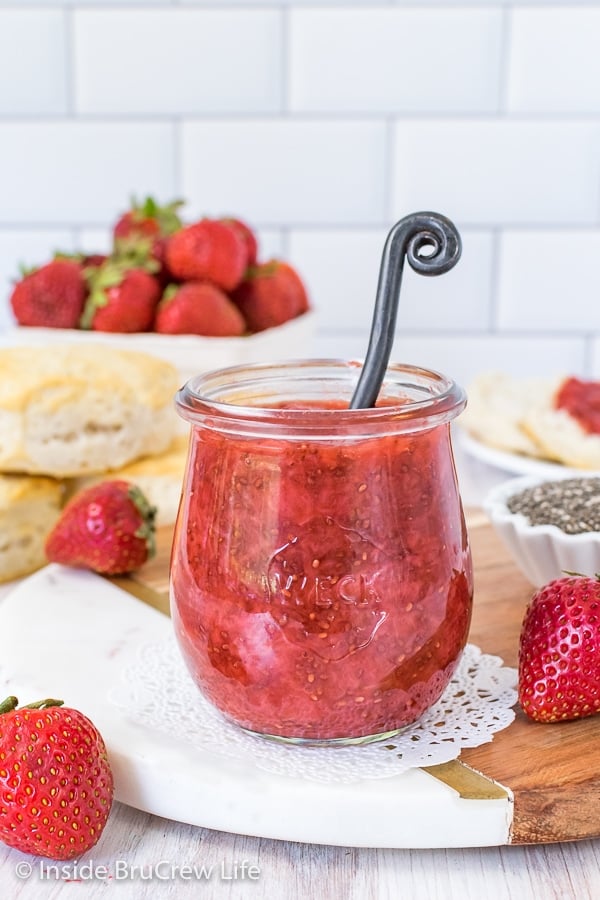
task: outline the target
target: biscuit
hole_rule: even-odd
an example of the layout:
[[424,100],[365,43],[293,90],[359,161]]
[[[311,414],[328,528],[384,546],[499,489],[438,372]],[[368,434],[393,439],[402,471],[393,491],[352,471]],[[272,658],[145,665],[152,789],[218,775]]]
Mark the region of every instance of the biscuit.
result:
[[578,421],[565,410],[556,408],[556,394],[564,380],[561,378],[547,391],[538,395],[536,403],[523,420],[523,428],[540,447],[545,456],[573,468],[591,470],[600,470],[600,435],[589,433],[580,425]]
[[76,479],[69,483],[68,488],[70,495],[101,481],[111,479],[125,480],[138,486],[151,504],[157,510],[155,522],[158,526],[171,525],[176,521],[187,455],[188,439],[187,435],[179,435],[167,450],[159,456],[142,458],[119,469],[96,475]]
[[0,475],[0,583],[27,575],[46,564],[44,548],[46,538],[59,517],[63,500],[63,487],[60,482],[49,478],[12,474]]
[[177,370],[169,363],[144,353],[122,350],[97,344],[83,345],[70,344],[40,347],[17,346],[0,349],[0,472],[18,472],[56,477],[72,477],[119,467],[140,457],[163,453],[174,438],[179,426],[173,400],[180,381]]
[[547,455],[533,433],[523,428],[523,422],[533,407],[539,405],[540,397],[546,397],[553,389],[556,383],[555,379],[541,378],[516,378],[496,371],[479,375],[467,390],[468,401],[467,406],[457,422],[473,436],[484,443],[505,451],[536,457],[542,457]]

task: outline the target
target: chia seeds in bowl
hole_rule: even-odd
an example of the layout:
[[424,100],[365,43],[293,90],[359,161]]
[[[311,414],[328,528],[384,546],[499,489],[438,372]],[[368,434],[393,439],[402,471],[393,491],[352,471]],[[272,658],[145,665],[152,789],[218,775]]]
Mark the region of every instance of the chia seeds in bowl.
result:
[[600,532],[600,477],[583,478],[569,478],[543,482],[514,494],[507,499],[506,506],[513,513],[519,513],[526,517],[530,525],[554,525],[566,534],[578,534],[590,532]]
[[564,477],[551,480],[540,476],[527,476],[512,479],[494,487],[485,498],[483,506],[496,532],[511,554],[516,564],[535,587],[540,587],[570,571],[593,576],[600,571],[600,475],[578,477],[571,472]]

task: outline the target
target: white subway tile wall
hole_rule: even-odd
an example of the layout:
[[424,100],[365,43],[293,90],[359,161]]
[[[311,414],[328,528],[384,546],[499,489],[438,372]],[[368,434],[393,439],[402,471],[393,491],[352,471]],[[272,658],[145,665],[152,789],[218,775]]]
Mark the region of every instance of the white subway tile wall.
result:
[[278,113],[281,109],[282,30],[279,12],[272,10],[239,10],[233,16],[231,10],[144,10],[125,9],[119,12],[106,10],[78,11],[74,13],[74,89],[76,113],[80,115],[171,116],[209,114]]
[[193,121],[181,125],[181,189],[185,197],[190,199],[190,209],[197,214],[208,208],[218,213],[231,210],[255,223],[289,227],[295,224],[338,225],[349,223],[374,224],[383,222],[385,204],[386,129],[384,124],[370,120],[332,121],[273,117],[268,119]]
[[12,324],[8,297],[19,268],[44,261],[56,250],[107,250],[112,223],[134,195],[186,199],[185,216],[237,214],[258,229],[262,259],[284,256],[302,272],[318,315],[317,334],[311,352],[329,356],[363,356],[386,233],[398,218],[421,209],[435,209],[454,219],[463,237],[463,257],[453,272],[430,280],[405,269],[393,357],[441,369],[466,384],[480,371],[498,369],[524,375],[567,371],[600,377],[600,15],[600,0],[572,3],[565,0],[213,0],[0,0],[0,330]]
[[67,50],[66,17],[62,9],[34,10],[11,9],[0,12],[0,115],[5,116],[25,116],[39,114],[41,110],[46,115],[65,115],[67,111]]
[[289,54],[290,60],[290,106],[292,112],[364,113],[389,115],[399,113],[496,112],[499,102],[502,37],[502,14],[500,10],[444,9],[380,9],[296,10],[291,13]]

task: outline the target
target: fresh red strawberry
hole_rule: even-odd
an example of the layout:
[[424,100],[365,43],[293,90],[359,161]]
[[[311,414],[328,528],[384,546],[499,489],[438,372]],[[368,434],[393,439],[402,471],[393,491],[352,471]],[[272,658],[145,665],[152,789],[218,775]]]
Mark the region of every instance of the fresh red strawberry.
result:
[[19,325],[55,328],[77,328],[84,305],[87,291],[81,264],[73,259],[58,257],[50,262],[26,274],[14,287],[10,300],[13,313]]
[[62,706],[62,701],[48,700],[18,708],[17,697],[8,697],[0,707],[0,841],[22,852],[58,860],[72,859],[86,853],[98,842],[109,816],[114,796],[113,778],[103,738],[92,722],[82,712]]
[[148,331],[152,329],[156,308],[160,299],[160,284],[152,274],[141,268],[130,268],[128,262],[110,259],[98,267],[86,270],[90,290],[80,322],[81,328],[105,332],[131,333]]
[[172,285],[167,288],[158,307],[154,327],[156,332],[168,334],[195,334],[209,336],[239,336],[246,330],[245,321],[239,310],[224,292],[217,287],[207,282],[195,282],[191,281],[180,285]]
[[183,205],[183,201],[175,201],[161,207],[150,195],[141,205],[134,199],[131,204],[131,208],[120,216],[113,229],[113,238],[117,240],[133,238],[164,238],[173,234],[183,226],[178,213],[179,208]]
[[248,254],[246,242],[238,230],[223,222],[207,218],[183,228],[177,232],[168,240],[166,248],[166,263],[169,270],[175,278],[184,281],[193,280],[210,282],[226,291],[230,291],[238,285],[246,270]]
[[147,197],[143,203],[139,204],[133,199],[130,210],[121,215],[113,228],[113,237],[115,253],[120,256],[127,255],[136,247],[159,264],[158,277],[165,285],[167,281],[167,269],[165,259],[166,245],[169,237],[183,227],[179,214],[179,208],[183,205],[183,201],[174,201],[161,207],[152,197]]
[[122,480],[106,480],[79,492],[66,504],[58,521],[46,540],[45,552],[49,561],[80,568],[87,568],[99,573],[111,575],[122,574],[136,570],[155,554],[155,510],[138,487]]
[[600,712],[600,581],[596,578],[581,576],[570,576],[555,580],[544,586],[534,594],[526,611],[521,632],[519,650],[519,701],[525,713],[538,722],[555,722],[586,717]]
[[93,253],[87,254],[82,252],[68,253],[68,254],[61,251],[55,254],[54,259],[69,260],[75,262],[82,267],[84,276],[85,278],[85,269],[89,267],[97,267],[104,263],[108,257],[108,254]]
[[92,268],[96,268],[105,263],[108,258],[108,254],[91,253],[93,254],[86,254],[82,255],[81,260],[82,264],[84,268],[90,267]]
[[247,267],[255,265],[257,261],[258,253],[258,240],[256,235],[252,229],[243,221],[237,218],[231,217],[226,217],[219,220],[238,231],[246,243],[247,253]]
[[309,310],[309,302],[306,290],[300,277],[294,268],[287,263],[277,260],[272,260],[249,269],[243,281],[232,294],[232,298],[239,307],[251,332],[258,332],[281,324]]

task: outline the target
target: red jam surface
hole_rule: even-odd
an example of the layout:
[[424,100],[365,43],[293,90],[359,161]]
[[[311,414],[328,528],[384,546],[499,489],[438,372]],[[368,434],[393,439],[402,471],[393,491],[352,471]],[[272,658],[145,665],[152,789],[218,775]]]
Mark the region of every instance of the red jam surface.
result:
[[565,380],[561,386],[556,396],[555,403],[556,408],[565,410],[576,420],[587,433],[594,434],[600,434],[600,382],[584,381],[572,377]]
[[429,431],[349,441],[253,438],[194,427],[186,498],[177,523],[172,564],[172,612],[176,634],[189,669],[205,696],[221,711],[244,728],[263,734],[309,740],[354,739],[394,731],[413,722],[440,697],[456,666],[467,639],[472,605],[471,561],[449,441],[449,426],[445,423]]

